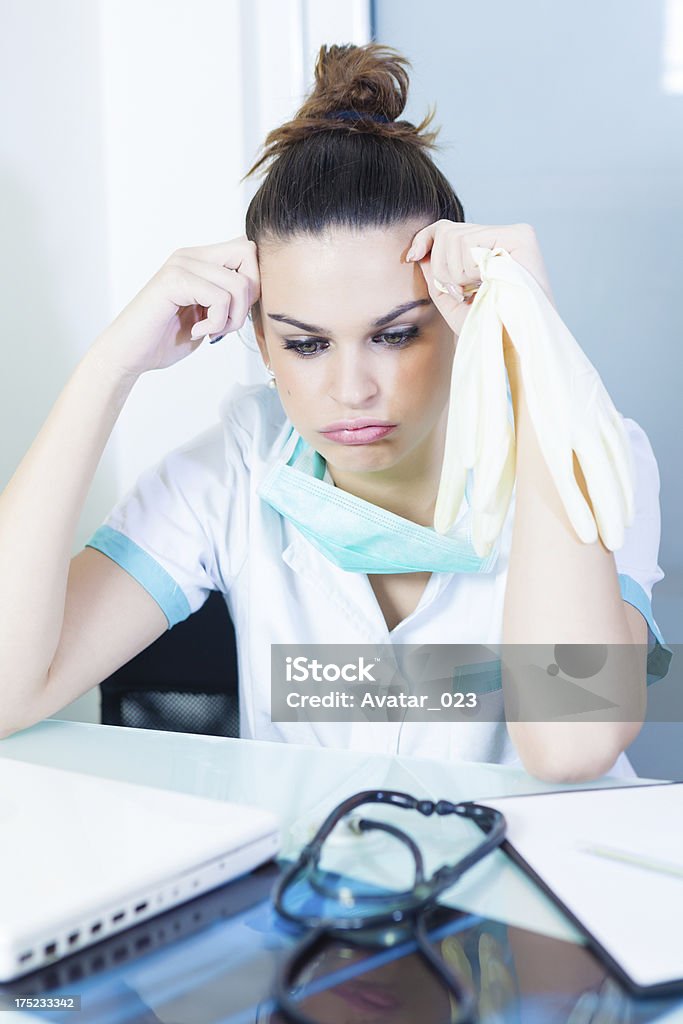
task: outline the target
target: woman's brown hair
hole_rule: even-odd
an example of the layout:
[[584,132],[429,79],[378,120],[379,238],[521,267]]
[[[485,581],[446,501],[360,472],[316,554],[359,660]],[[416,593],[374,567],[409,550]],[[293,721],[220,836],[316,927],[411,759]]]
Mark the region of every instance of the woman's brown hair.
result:
[[410,61],[392,48],[375,43],[321,46],[316,62],[314,87],[292,119],[267,134],[261,157],[252,165],[242,181],[270,162],[263,182],[249,203],[245,223],[246,236],[257,244],[284,242],[294,237],[320,235],[327,227],[386,227],[421,218],[425,224],[441,219],[464,222],[464,210],[453,188],[429,156],[428,149],[439,149],[435,142],[438,131],[426,131],[434,116],[434,109],[416,126],[400,118],[407,101]]

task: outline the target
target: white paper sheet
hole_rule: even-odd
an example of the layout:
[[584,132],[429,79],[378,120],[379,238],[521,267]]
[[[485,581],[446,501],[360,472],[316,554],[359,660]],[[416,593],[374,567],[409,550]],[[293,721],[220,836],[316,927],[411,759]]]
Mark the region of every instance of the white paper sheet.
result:
[[510,843],[547,885],[637,985],[645,987],[683,979],[683,878],[586,852],[586,846],[603,846],[683,868],[683,783],[565,792],[480,801],[505,813]]

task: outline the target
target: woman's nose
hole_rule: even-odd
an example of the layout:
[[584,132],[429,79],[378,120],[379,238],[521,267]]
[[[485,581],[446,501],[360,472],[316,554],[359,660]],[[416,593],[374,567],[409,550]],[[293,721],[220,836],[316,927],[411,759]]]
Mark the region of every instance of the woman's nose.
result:
[[372,401],[377,396],[379,389],[379,382],[371,360],[363,359],[359,353],[352,351],[339,355],[330,368],[330,374],[329,393],[340,406],[348,408],[360,408]]

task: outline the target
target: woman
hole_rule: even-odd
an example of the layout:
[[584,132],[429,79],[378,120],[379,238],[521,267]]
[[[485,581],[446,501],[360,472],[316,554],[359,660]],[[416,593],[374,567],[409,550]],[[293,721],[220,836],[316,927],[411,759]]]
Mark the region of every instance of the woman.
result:
[[[451,365],[470,297],[480,281],[471,246],[503,247],[553,299],[534,232],[527,226],[466,225],[460,201],[426,152],[437,135],[399,119],[407,98],[407,60],[385,46],[321,47],[313,91],[293,120],[269,134],[261,161],[273,161],[247,212],[245,238],[177,251],[98,339],[83,359],[0,501],[1,558],[9,597],[3,624],[2,678],[14,680],[0,722],[6,735],[51,714],[103,679],[203,603],[212,588],[224,593],[238,637],[242,736],[437,757],[522,764],[538,777],[567,781],[594,777],[611,769],[633,774],[621,753],[641,727],[639,721],[563,723],[506,722],[499,675],[470,721],[271,722],[270,661],[273,644],[638,644],[661,639],[650,609],[651,586],[659,579],[658,469],[646,436],[636,422],[626,421],[637,467],[636,519],[616,557],[599,543],[583,544],[572,531],[540,453],[525,404],[516,352],[507,339],[505,353],[517,438],[516,493],[494,558],[440,571],[439,559],[402,571],[396,543],[374,558],[382,541],[431,531],[444,449]],[[207,333],[221,337],[242,327],[250,310],[259,347],[274,387],[252,387],[221,406],[221,424],[179,448],[141,478],[69,566],[72,535],[101,452],[133,384],[142,373],[171,365],[192,352]],[[624,685],[636,707],[642,703],[646,679],[645,658],[638,655]],[[322,507],[292,486],[290,469],[327,485]],[[352,508],[342,523],[337,514],[344,502]]]

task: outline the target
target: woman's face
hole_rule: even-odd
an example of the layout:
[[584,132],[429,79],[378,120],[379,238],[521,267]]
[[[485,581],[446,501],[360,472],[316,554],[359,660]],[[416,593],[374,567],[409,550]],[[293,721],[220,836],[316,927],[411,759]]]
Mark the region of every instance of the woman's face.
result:
[[[331,470],[358,473],[406,467],[443,445],[444,411],[449,392],[455,337],[431,300],[420,267],[404,261],[414,234],[425,224],[409,222],[399,227],[370,229],[357,234],[348,229],[333,229],[318,237],[297,239],[277,246],[263,245],[258,250],[261,285],[261,323],[254,322],[261,352],[275,376],[281,402],[289,418],[303,438],[325,458]],[[362,420],[388,425],[392,429],[330,430],[341,421]]]

